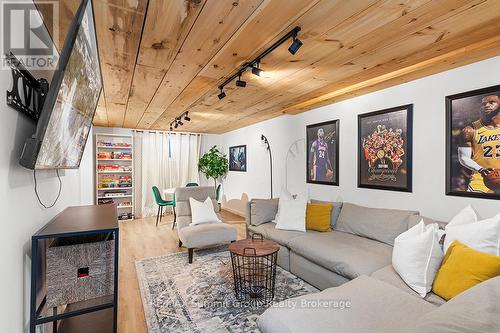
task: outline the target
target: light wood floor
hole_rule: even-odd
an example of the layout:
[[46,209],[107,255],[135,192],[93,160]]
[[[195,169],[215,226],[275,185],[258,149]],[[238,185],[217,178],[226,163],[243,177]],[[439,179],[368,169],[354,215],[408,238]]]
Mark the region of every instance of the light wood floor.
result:
[[[160,224],[155,228],[156,218],[137,219],[132,221],[120,222],[119,265],[119,284],[118,333],[140,333],[147,332],[147,328],[145,320],[136,271],[135,266],[135,261],[139,259],[164,255],[179,252],[187,252],[186,248],[179,248],[178,243],[177,228],[171,229],[172,216],[167,213]],[[238,239],[245,238],[245,230],[244,219],[241,217],[223,210],[221,216],[223,221],[234,225],[238,230]],[[186,254],[186,265],[187,263],[187,253]]]

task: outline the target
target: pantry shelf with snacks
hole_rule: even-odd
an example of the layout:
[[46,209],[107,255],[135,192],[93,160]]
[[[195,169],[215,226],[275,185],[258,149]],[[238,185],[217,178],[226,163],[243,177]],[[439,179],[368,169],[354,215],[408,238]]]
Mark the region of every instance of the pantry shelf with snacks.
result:
[[133,220],[134,216],[133,200],[134,196],[133,177],[133,160],[134,156],[133,149],[133,137],[129,135],[103,134],[95,134],[95,156],[96,202],[98,205],[107,204],[116,204],[118,212],[118,219],[122,221]]

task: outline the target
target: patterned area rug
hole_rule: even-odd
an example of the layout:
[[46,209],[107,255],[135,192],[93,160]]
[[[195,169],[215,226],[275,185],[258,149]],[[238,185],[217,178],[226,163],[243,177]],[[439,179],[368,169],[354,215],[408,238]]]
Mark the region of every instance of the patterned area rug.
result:
[[[259,332],[256,323],[257,317],[264,312],[267,306],[254,306],[237,301],[235,297],[230,255],[226,246],[203,250],[195,251],[193,264],[187,264],[187,253],[180,253],[135,261],[149,333],[181,332]],[[318,291],[317,289],[277,266],[275,295],[274,302]]]

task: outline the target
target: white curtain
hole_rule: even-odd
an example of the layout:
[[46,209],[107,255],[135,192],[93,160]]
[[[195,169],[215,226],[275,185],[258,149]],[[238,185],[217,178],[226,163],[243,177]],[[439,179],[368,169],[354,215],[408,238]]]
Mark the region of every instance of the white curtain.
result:
[[152,216],[156,214],[157,209],[152,190],[152,186],[157,186],[162,196],[166,199],[163,191],[166,189],[184,186],[189,182],[194,182],[199,183],[199,177],[197,164],[199,157],[201,137],[199,134],[187,134],[160,132],[148,132],[134,131],[134,186],[135,190],[134,201],[135,217],[141,217]]

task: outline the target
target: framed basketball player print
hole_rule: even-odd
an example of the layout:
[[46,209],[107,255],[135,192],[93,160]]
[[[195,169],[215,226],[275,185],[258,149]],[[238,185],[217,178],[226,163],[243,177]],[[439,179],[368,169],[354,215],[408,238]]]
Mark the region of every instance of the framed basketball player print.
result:
[[310,183],[328,185],[338,185],[339,175],[338,159],[339,155],[339,119],[306,126],[306,164],[307,168],[306,177],[306,182]]
[[358,120],[358,187],[408,192],[412,192],[412,119],[413,105],[410,104],[359,115]]
[[451,195],[493,199],[500,199],[500,85],[490,87],[449,96],[445,98],[446,106],[446,194]]
[[229,147],[229,171],[235,171],[246,172],[247,170],[247,156],[246,145],[241,145],[239,146],[235,146]]

